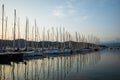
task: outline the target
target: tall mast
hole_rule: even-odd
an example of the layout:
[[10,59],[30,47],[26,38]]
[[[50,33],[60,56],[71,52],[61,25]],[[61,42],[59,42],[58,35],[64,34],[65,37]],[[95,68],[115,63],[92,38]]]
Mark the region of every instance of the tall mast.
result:
[[68,32],[66,30],[66,37],[67,47],[68,49],[69,45],[68,40],[69,42]]
[[45,46],[44,46],[45,34],[45,27],[43,27],[43,34],[42,32],[43,36],[42,46],[42,50]]
[[76,43],[76,48],[78,48],[78,35],[76,31],[76,41],[77,45]]
[[56,44],[57,46],[55,47],[59,48],[58,43],[58,28],[56,28],[57,33],[56,38]]
[[79,32],[79,48],[81,48],[81,42],[80,44],[81,41],[81,37]]
[[34,25],[32,28],[32,35],[31,33],[32,37],[32,47],[34,47]]
[[60,48],[62,48],[62,37],[61,26],[60,28],[60,37],[59,35],[60,39],[59,37],[60,41]]
[[27,20],[26,18],[26,22],[25,33],[25,48],[27,48]]
[[52,39],[54,43],[54,27],[52,27],[53,37],[53,39]]
[[54,27],[52,27],[52,31],[53,37],[52,42],[53,40],[52,44],[52,47],[54,47]]
[[19,41],[20,37],[20,18],[18,18],[18,42],[19,40],[18,44],[18,48],[20,48],[20,39]]
[[48,46],[47,46],[49,50],[49,29],[47,30],[48,38]]
[[63,47],[65,50],[65,28],[63,26],[63,43],[64,47]]
[[38,42],[39,38],[38,36],[39,34],[39,27],[37,27],[37,50],[39,46],[39,40]]
[[69,48],[71,48],[71,38],[70,33],[68,33],[69,41]]
[[[27,41],[29,41],[29,20],[27,17]],[[28,48],[29,46],[29,42],[27,44]]]
[[84,48],[84,35],[82,33],[82,41],[81,39],[82,43],[82,48]]
[[[3,32],[4,28],[4,3],[2,6],[2,40],[0,41],[3,41],[3,34],[4,30]],[[1,47],[4,45],[2,43],[4,42],[1,42]]]
[[27,44],[28,36],[28,18],[26,16],[26,23],[25,36],[25,41],[26,39],[25,44],[25,48],[29,47],[28,46]]
[[[7,18],[6,16],[6,21],[5,32],[5,40],[8,40],[6,39],[7,27]],[[5,43],[5,47],[7,44],[8,43]]]
[[5,32],[5,39],[6,41],[6,37],[7,29],[7,23],[8,17],[6,17],[6,21]]
[[36,34],[37,30],[36,31],[37,27],[36,24],[36,20],[35,18],[35,49],[37,47],[36,40],[37,40],[36,36],[37,38],[37,32]]
[[3,34],[4,30],[3,32],[4,28],[4,3],[2,6],[2,41],[3,39]]
[[13,47],[15,51],[15,40],[16,36],[15,38],[16,28],[16,9],[14,9],[14,29],[13,34],[14,32],[13,36],[14,34],[13,38],[14,42],[13,40]]

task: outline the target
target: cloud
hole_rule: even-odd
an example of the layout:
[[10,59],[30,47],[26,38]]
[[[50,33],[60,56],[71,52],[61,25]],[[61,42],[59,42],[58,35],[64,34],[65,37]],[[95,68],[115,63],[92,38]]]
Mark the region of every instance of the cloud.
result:
[[71,1],[67,1],[66,3],[66,7],[70,8],[74,8],[73,3]]
[[77,10],[72,9],[68,10],[69,15],[70,14],[73,14],[77,12],[75,11]]
[[56,7],[53,11],[53,15],[59,17],[63,17],[72,15],[76,13],[75,7],[74,6],[72,2],[75,0],[67,0],[65,3],[60,6],[56,6]]
[[88,16],[82,16],[83,21],[84,20],[87,20],[88,18]]
[[59,6],[54,9],[56,10],[53,10],[53,15],[58,17],[62,17],[65,16],[65,12],[63,7],[61,6]]

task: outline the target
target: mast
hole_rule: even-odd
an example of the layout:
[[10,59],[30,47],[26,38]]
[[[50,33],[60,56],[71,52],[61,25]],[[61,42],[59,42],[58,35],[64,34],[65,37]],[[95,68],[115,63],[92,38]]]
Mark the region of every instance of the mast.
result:
[[26,16],[26,23],[25,36],[25,41],[26,39],[25,44],[25,45],[26,50],[28,46],[28,41],[27,43],[28,37],[28,18]]
[[59,48],[59,47],[58,43],[59,45],[58,40],[58,28],[56,28],[57,33],[56,38],[56,44],[57,46],[55,47]]
[[27,17],[27,43],[28,41],[27,45],[29,48],[29,41],[28,43],[29,39],[29,19]]
[[20,37],[20,18],[18,18],[18,48],[20,48],[20,39],[19,41]]
[[37,38],[36,39],[37,36],[37,32],[36,28],[37,30],[36,22],[36,18],[35,20],[35,49],[37,46],[36,42]]
[[68,40],[69,42],[68,36],[68,32],[66,30],[66,44],[68,49],[69,45]]
[[14,27],[13,34],[14,32],[13,37],[13,47],[15,51],[15,40],[16,36],[15,38],[16,28],[16,9],[14,9]]
[[76,43],[76,48],[78,48],[78,36],[76,31],[76,41],[77,45]]
[[39,27],[37,27],[37,50],[39,46],[39,36],[38,38],[39,32]]
[[[3,34],[4,30],[3,32],[4,28],[4,3],[2,6],[2,40],[0,40],[3,41]],[[2,48],[3,46],[2,42],[1,41],[1,46]]]
[[68,31],[68,48],[70,48],[70,35]]
[[52,32],[53,36],[52,43],[52,49],[54,46],[54,27],[52,27]]
[[31,33],[32,37],[32,49],[34,46],[34,25],[32,28],[32,35]]
[[61,26],[60,28],[60,37],[59,35],[60,39],[60,48],[62,48],[62,37]]
[[25,34],[25,48],[27,48],[27,20],[26,18],[26,23]]
[[85,46],[84,39],[85,39],[83,33],[82,35],[82,48],[86,48],[83,46]]
[[47,30],[48,38],[48,50],[49,48],[49,29]]
[[[7,27],[7,23],[8,17],[6,17],[6,22],[5,33],[5,40],[8,40],[6,39]],[[6,45],[5,44],[5,46],[6,46]]]
[[42,38],[43,36],[42,47],[42,51],[44,48],[44,42],[45,38],[44,40],[45,36],[45,27],[43,27],[43,31],[42,36],[43,34]]
[[79,32],[79,48],[81,48],[81,37]]
[[63,49],[65,49],[65,28],[63,26],[63,47],[64,45]]

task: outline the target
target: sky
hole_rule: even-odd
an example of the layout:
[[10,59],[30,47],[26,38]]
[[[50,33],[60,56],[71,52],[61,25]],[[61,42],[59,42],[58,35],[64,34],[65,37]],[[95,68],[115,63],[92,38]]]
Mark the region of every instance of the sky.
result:
[[44,27],[46,28],[53,27],[63,27],[72,34],[75,34],[76,31],[80,33],[80,34],[89,35],[93,35],[98,37],[102,41],[107,41],[120,40],[120,0],[0,0],[0,25],[1,27],[2,9],[2,4],[4,4],[5,8],[5,18],[7,15],[8,19],[8,22],[9,34],[12,33],[13,23],[14,13],[14,9],[16,9],[17,13],[17,19],[18,17],[20,18],[21,34],[22,35],[24,35],[25,21],[27,16],[29,18],[29,22],[31,27],[34,26],[34,21],[36,18],[37,25],[39,28],[40,29]]

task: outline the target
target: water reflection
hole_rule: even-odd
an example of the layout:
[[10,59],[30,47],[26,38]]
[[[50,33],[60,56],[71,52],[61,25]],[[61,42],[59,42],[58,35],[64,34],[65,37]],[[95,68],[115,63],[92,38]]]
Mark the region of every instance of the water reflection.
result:
[[108,57],[112,59],[120,59],[120,50],[112,49],[113,50],[109,49],[105,49],[107,50],[104,50],[104,56]]
[[59,56],[49,56],[45,58],[35,59],[24,59],[24,61],[22,62],[10,62],[9,66],[8,64],[0,64],[0,80],[65,80],[68,75],[72,75],[72,73],[76,73],[81,72],[87,68],[88,67],[92,65],[94,65],[99,62],[101,58],[101,54],[98,52],[91,52],[93,53],[78,54]]

